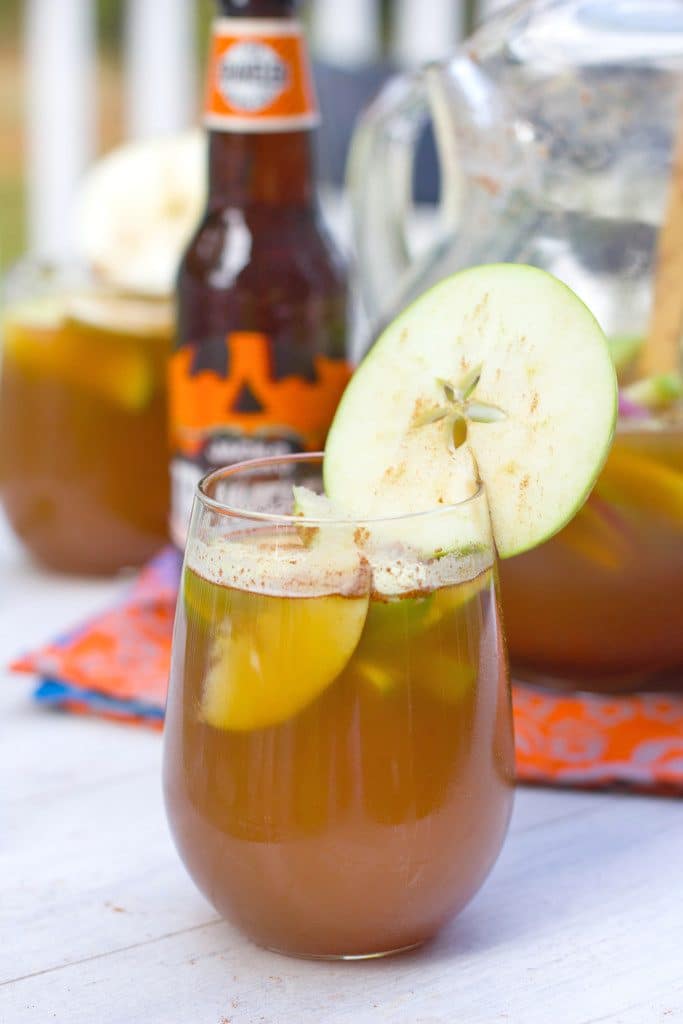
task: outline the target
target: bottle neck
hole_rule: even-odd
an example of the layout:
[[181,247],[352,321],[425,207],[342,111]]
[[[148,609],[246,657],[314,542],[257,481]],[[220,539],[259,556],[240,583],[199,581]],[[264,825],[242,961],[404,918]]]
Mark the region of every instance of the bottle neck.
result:
[[248,18],[287,18],[295,15],[298,4],[297,0],[218,0],[218,11],[222,16]]
[[287,0],[232,0],[221,5],[225,13],[239,7],[240,16],[219,18],[214,24],[207,80],[205,124],[209,132],[209,171],[210,205],[310,205],[314,199],[314,173],[311,129],[318,123],[317,106],[305,39],[300,24],[292,17],[296,4]]
[[313,206],[315,199],[312,135],[310,131],[261,133],[240,133],[213,131],[209,133],[209,206],[247,207],[251,205],[282,206]]

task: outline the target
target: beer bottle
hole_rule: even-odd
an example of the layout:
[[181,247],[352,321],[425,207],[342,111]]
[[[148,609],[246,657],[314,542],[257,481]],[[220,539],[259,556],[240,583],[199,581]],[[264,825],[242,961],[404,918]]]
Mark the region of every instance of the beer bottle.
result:
[[209,191],[206,211],[180,265],[177,289],[177,343],[170,365],[171,472],[172,484],[171,534],[182,547],[195,484],[207,470],[249,458],[322,448],[333,413],[349,376],[346,354],[347,279],[344,266],[322,224],[315,189],[312,133],[319,120],[304,36],[296,14],[297,0],[220,0],[220,17],[214,22],[205,105],[205,123],[209,136]]

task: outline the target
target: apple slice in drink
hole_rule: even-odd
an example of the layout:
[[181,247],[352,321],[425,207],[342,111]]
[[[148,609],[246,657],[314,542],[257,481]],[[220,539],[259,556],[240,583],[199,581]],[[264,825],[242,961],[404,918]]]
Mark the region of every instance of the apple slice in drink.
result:
[[603,498],[618,509],[634,512],[651,519],[653,524],[659,520],[679,529],[683,526],[683,474],[653,458],[632,452],[614,450],[599,484],[599,492]]
[[[441,282],[408,307],[383,333],[355,373],[343,397],[329,433],[324,462],[325,489],[332,502],[356,516],[416,513],[454,505],[476,494],[480,479],[485,485],[497,549],[504,558],[531,548],[562,529],[588,497],[608,453],[618,412],[616,378],[605,337],[592,314],[568,287],[544,271],[523,265],[503,264],[471,268]],[[482,525],[468,523],[467,508],[475,517],[480,501],[461,504],[461,513],[435,530],[432,517],[425,517],[420,547],[431,541],[435,558],[449,551],[470,550]]]
[[556,542],[571,550],[573,555],[590,563],[594,567],[607,572],[623,571],[624,563],[633,553],[636,541],[632,528],[619,511],[601,497],[598,491],[600,484],[598,484],[590,499],[558,536]]
[[269,727],[294,717],[335,680],[350,659],[361,635],[368,605],[367,596],[346,598],[336,595],[324,595],[310,600],[257,594],[232,590],[230,594],[229,616],[225,620],[233,628],[225,628],[214,638],[201,707],[203,719],[214,727],[235,731],[245,731]]
[[200,708],[201,718],[214,728],[240,732],[267,728],[292,718],[312,702],[343,672],[361,637],[369,605],[369,580],[366,562],[345,535],[318,547],[304,547],[296,534],[254,532],[239,539],[211,544],[194,541],[188,548],[182,591],[187,617],[210,638],[210,651]]

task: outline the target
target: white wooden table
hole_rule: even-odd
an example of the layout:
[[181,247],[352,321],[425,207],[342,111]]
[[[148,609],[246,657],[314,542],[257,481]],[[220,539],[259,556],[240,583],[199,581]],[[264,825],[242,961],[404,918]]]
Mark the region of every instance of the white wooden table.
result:
[[[160,736],[142,730],[42,710],[31,704],[31,681],[8,676],[0,678],[0,1021],[5,1024],[309,1024],[647,1024],[683,1022],[683,805],[673,800],[526,789],[519,792],[509,841],[489,881],[470,907],[428,949],[386,961],[331,964],[292,960],[256,949],[220,920],[194,888],[176,856],[166,828],[160,793]],[[39,573],[5,537],[0,544],[0,661],[109,603],[119,584],[67,580]]]

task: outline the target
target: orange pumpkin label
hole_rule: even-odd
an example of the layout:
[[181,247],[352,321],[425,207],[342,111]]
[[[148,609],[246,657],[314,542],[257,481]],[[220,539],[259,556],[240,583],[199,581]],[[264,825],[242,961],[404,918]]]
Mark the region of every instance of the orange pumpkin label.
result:
[[172,499],[171,529],[174,540],[182,546],[196,485],[201,477],[213,468],[253,458],[322,449],[329,426],[351,372],[345,360],[318,355],[298,362],[292,373],[290,345],[280,366],[277,347],[267,335],[254,332],[232,332],[225,339],[181,346],[171,357],[169,369]]
[[319,120],[315,95],[304,36],[300,23],[288,20],[240,19],[218,19],[214,24],[211,54],[209,59],[204,124],[211,130],[242,132],[290,131],[313,128]]

